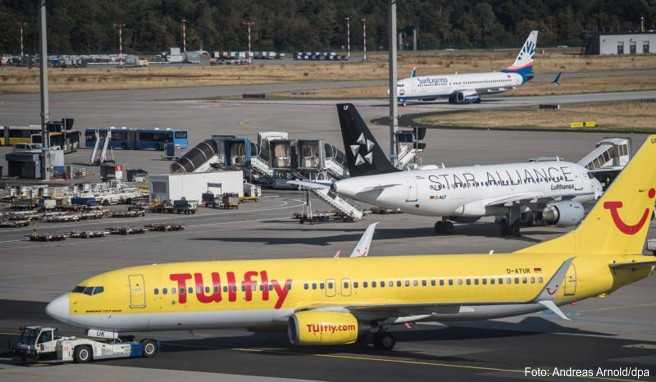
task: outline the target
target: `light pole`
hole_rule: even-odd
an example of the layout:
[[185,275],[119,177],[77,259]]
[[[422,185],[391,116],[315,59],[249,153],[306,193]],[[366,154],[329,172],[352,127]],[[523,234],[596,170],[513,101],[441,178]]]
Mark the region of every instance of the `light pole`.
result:
[[350,17],[348,16],[346,17],[345,18],[346,23],[347,41],[347,56],[350,60],[351,53],[350,40]]
[[123,52],[123,46],[122,33],[123,29],[125,26],[125,24],[120,23],[118,24],[114,24],[115,28],[119,29],[118,30],[119,44],[119,65],[122,66],[124,65]]
[[243,24],[247,26],[248,32],[248,53],[247,51],[248,58],[247,56],[248,63],[252,63],[252,49],[251,38],[252,28],[255,24],[255,21],[247,21],[243,23]]
[[363,17],[361,20],[362,21],[363,31],[363,61],[367,61],[367,48],[366,29],[366,18]]
[[23,63],[24,57],[24,22],[20,22],[19,24],[20,40],[20,50],[21,64]]
[[48,82],[48,70],[47,37],[46,14],[46,0],[40,0],[40,51],[41,55],[40,66],[40,90],[41,112],[42,147],[42,159],[43,167],[42,180],[49,181],[49,139],[47,125],[49,118]]
[[186,53],[186,28],[187,20],[183,18],[181,21],[182,35],[182,43],[183,53]]
[[398,148],[397,136],[398,130],[398,114],[397,91],[397,53],[396,0],[389,0],[389,20],[388,31],[389,87],[389,107],[390,129],[390,158],[395,167],[398,163],[398,156],[397,158]]

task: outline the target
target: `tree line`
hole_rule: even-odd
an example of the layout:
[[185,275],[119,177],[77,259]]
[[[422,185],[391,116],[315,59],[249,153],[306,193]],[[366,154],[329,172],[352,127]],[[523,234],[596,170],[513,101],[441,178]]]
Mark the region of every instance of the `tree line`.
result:
[[[117,24],[124,24],[123,39],[126,52],[142,54],[157,53],[169,47],[181,46],[183,19],[187,24],[187,49],[215,50],[247,50],[247,29],[243,22],[253,21],[253,50],[301,51],[340,50],[346,46],[346,17],[350,17],[351,45],[354,51],[362,48],[362,18],[366,18],[368,48],[372,50],[387,49],[387,0],[96,0],[47,0],[49,51],[59,53],[107,53],[116,51],[118,44]],[[531,29],[541,31],[539,45],[544,46],[564,45],[581,46],[585,33],[639,31],[642,16],[648,29],[656,29],[656,0],[491,0],[451,1],[447,0],[398,0],[398,29],[408,36],[405,42],[411,42],[412,28],[417,28],[419,49],[514,47],[521,43]],[[39,0],[0,0],[0,53],[19,53],[19,27],[23,25],[26,54],[38,50]]]

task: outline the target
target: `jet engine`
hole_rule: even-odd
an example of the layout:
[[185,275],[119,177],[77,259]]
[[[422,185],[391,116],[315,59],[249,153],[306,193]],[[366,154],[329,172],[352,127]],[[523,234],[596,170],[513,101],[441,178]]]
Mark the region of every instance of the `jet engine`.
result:
[[352,344],[358,340],[360,328],[357,318],[350,313],[340,312],[302,311],[291,316],[288,321],[288,334],[290,342],[295,345],[339,345]]
[[585,215],[584,208],[579,202],[573,201],[560,201],[562,202],[553,203],[546,206],[542,213],[543,222],[548,225],[567,226],[575,225],[582,221]]
[[466,90],[464,91],[459,91],[455,93],[448,98],[450,103],[462,104],[479,103],[481,102],[480,95],[474,90]]

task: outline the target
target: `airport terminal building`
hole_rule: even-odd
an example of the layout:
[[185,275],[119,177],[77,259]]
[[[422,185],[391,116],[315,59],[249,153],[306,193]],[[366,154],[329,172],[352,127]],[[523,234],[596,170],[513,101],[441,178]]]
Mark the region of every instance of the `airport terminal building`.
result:
[[652,54],[656,53],[656,32],[652,31],[648,32],[614,33],[595,34],[587,36],[585,46],[585,53],[591,55],[625,55],[648,54]]

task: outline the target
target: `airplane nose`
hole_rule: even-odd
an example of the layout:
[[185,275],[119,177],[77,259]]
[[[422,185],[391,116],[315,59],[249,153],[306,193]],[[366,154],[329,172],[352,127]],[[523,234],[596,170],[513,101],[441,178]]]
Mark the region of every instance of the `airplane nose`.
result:
[[69,298],[67,294],[58,297],[54,300],[49,303],[46,307],[46,313],[51,317],[57,320],[62,321],[66,321],[69,316]]

